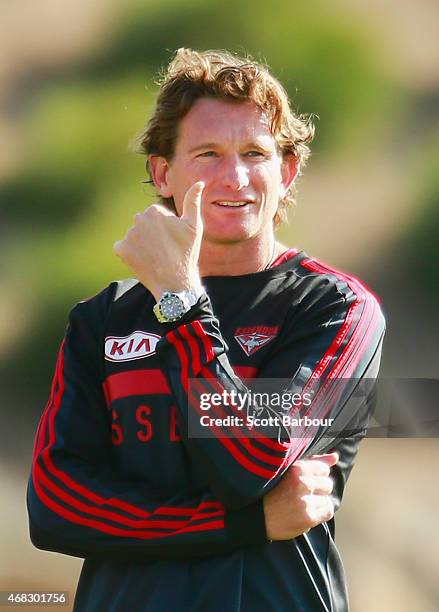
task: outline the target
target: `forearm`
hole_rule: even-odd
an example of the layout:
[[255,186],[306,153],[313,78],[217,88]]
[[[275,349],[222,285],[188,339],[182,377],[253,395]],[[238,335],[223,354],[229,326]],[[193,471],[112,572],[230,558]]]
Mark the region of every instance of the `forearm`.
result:
[[257,502],[241,510],[227,510],[208,490],[178,493],[172,496],[166,496],[140,481],[126,481],[114,474],[105,473],[96,466],[82,465],[77,461],[72,462],[58,452],[53,459],[36,455],[28,490],[28,504],[31,539],[36,547],[81,557],[108,557],[120,559],[143,558],[157,559],[211,555],[266,541],[262,502]]
[[[343,328],[347,349],[339,351],[338,338],[330,328],[303,348],[303,354],[286,356],[291,359],[292,371],[297,373],[286,384],[300,391],[302,396],[308,387],[313,390],[313,401],[305,415],[341,425],[332,429],[305,425],[290,429],[284,437],[277,436],[280,428],[274,429],[274,436],[267,436],[266,431],[256,427],[249,429],[238,406],[227,404],[212,405],[208,416],[218,417],[218,422],[211,421],[209,435],[191,435],[189,423],[199,423],[204,413],[200,407],[200,395],[204,392],[221,396],[224,392],[245,395],[249,391],[234,373],[227,360],[226,346],[217,323],[211,312],[209,302],[205,299],[192,314],[194,320],[187,319],[169,331],[159,344],[157,351],[179,409],[181,429],[192,452],[205,463],[211,487],[227,506],[241,507],[259,498],[274,486],[293,462],[302,456],[326,451],[333,447],[343,430],[352,420],[350,399],[360,378],[364,375],[381,342],[383,326],[379,318],[370,316],[371,307],[362,326],[356,325],[354,330],[360,337],[367,329],[371,340],[363,348],[356,346],[355,334],[348,336]],[[334,371],[350,365],[350,361],[356,361],[347,382],[341,378],[332,378]],[[303,372],[312,371],[312,366],[321,372],[319,378],[304,378]],[[273,359],[267,372],[271,379],[276,369],[277,359]],[[278,358],[279,365],[287,358],[280,350]],[[303,365],[297,369],[294,365],[295,361]],[[226,416],[237,417],[227,422]],[[266,410],[263,405],[255,410]],[[330,350],[334,354],[328,358]]]

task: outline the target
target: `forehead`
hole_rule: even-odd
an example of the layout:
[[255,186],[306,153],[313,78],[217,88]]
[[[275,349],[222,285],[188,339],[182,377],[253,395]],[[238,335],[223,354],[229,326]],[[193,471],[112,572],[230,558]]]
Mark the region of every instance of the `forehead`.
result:
[[212,98],[202,98],[196,101],[188,113],[181,121],[179,127],[176,149],[182,149],[195,146],[204,142],[223,144],[239,142],[241,143],[257,141],[268,146],[275,146],[275,141],[271,132],[268,118],[259,107],[251,101],[241,102],[226,101]]

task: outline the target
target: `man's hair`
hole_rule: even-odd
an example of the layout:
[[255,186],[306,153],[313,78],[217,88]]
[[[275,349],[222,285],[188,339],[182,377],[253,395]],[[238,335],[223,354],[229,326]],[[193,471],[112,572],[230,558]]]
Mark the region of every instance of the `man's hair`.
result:
[[[269,120],[271,131],[282,156],[293,155],[298,160],[299,174],[310,154],[309,144],[314,137],[314,127],[309,116],[294,114],[290,106],[287,94],[281,84],[270,73],[267,67],[248,57],[243,58],[225,51],[207,51],[199,52],[184,48],[179,48],[159,82],[160,87],[154,112],[143,132],[138,136],[137,151],[146,155],[159,155],[171,161],[174,154],[180,120],[185,116],[198,99],[207,97],[228,101],[241,102],[252,101],[262,110]],[[295,190],[294,185],[280,202],[275,218],[276,225],[286,219],[287,208],[294,203],[294,194]],[[162,203],[175,210],[173,198],[162,198]],[[147,169],[150,174],[150,168],[147,160]]]

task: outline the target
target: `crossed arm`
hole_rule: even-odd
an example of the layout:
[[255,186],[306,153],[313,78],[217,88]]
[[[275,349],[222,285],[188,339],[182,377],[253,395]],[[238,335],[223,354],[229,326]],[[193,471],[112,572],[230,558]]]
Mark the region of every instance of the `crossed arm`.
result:
[[329,495],[333,485],[329,477],[329,466],[335,462],[335,455],[329,455],[320,461],[309,459],[297,462],[270,492],[239,508],[231,508],[209,488],[181,492],[171,496],[160,491],[145,480],[129,478],[112,468],[110,430],[99,378],[99,330],[107,305],[102,303],[109,298],[100,297],[79,305],[72,313],[66,338],[62,345],[48,404],[43,414],[36,437],[33,467],[28,490],[28,505],[32,540],[37,547],[81,557],[109,556],[120,559],[171,558],[216,554],[250,544],[261,544],[270,539],[289,539],[330,518],[333,508]]
[[[102,392],[99,383],[99,358],[103,326],[112,298],[111,291],[77,307],[72,314],[66,340],[61,350],[50,399],[42,418],[36,440],[33,468],[28,491],[31,537],[37,547],[82,557],[159,558],[215,554],[249,544],[265,543],[269,539],[290,539],[331,517],[341,498],[344,484],[353,461],[362,431],[347,440],[310,440],[309,432],[303,431],[301,437],[271,448],[272,453],[263,453],[250,441],[245,451],[245,465],[220,440],[204,442],[185,439],[208,465],[209,487],[180,493],[170,497],[142,480],[126,479],[123,474],[111,470],[111,443]],[[324,358],[328,374],[340,365],[342,356],[349,352],[352,374],[360,378],[379,353],[384,324],[375,300],[367,291],[359,301],[352,293],[350,303],[345,298],[322,304],[321,320],[307,321],[311,326],[308,339],[291,335],[291,343],[299,348],[288,368],[300,379],[311,366],[312,372]],[[224,363],[225,347],[211,312],[205,317],[194,311],[192,318],[168,333],[161,343],[160,357],[179,408],[180,423],[186,423],[191,406],[181,375],[194,377],[211,376],[220,384],[228,375]],[[138,218],[129,242],[115,248],[132,268],[141,282],[158,298],[163,289],[192,288],[199,280],[196,262],[197,233],[190,222],[182,233],[177,218],[165,214],[162,221],[173,225],[174,239],[167,241],[171,253],[175,247],[178,261],[167,262],[166,270],[174,270],[173,279],[169,279],[149,260],[144,248],[151,237],[144,230],[144,218]],[[202,369],[183,372],[182,354],[190,355],[191,335],[201,333],[206,352],[203,358],[194,360]],[[330,415],[340,416],[348,398],[342,395],[331,407]],[[340,336],[350,306],[355,303],[355,314]],[[144,277],[144,271],[154,269],[158,275],[154,278]],[[327,352],[335,341],[338,348],[331,356]],[[335,448],[340,452],[340,461],[329,451]],[[156,235],[165,236],[155,225]],[[324,453],[319,458],[312,455],[317,452]]]

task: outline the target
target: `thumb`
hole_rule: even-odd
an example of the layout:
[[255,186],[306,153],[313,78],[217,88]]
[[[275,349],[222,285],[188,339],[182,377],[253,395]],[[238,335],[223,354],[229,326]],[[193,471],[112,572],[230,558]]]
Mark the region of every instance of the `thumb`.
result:
[[196,229],[202,225],[201,210],[201,204],[202,194],[205,187],[205,182],[199,181],[192,185],[186,193],[184,198],[181,218],[185,220],[190,226]]

